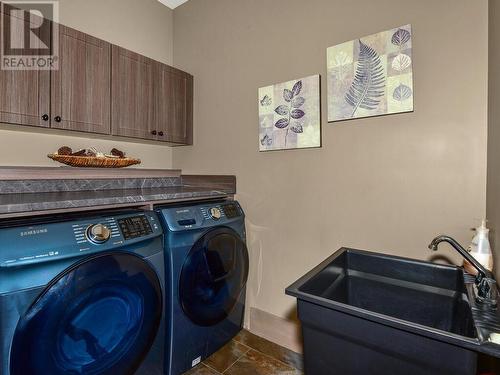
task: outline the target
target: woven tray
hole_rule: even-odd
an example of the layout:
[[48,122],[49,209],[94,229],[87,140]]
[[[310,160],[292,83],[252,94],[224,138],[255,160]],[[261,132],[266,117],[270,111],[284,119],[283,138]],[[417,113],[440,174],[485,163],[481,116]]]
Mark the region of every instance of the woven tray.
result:
[[64,164],[74,167],[101,168],[121,168],[133,165],[140,164],[142,160],[133,158],[120,158],[98,157],[78,156],[64,155],[52,154],[46,155],[51,159]]

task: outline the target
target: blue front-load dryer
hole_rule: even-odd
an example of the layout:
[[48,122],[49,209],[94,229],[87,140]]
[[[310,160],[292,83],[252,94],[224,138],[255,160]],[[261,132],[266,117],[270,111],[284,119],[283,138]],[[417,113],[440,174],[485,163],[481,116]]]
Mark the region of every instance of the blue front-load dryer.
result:
[[128,211],[124,212],[110,212],[88,216],[46,218],[19,222],[0,223],[0,333],[1,375],[124,375],[128,374],[147,375],[164,375],[164,327],[165,323],[163,233],[155,212]]
[[236,200],[178,206],[157,207],[157,211],[164,227],[165,237],[165,256],[167,281],[166,286],[167,315],[172,316],[167,325],[166,344],[167,349],[166,366],[168,374],[179,375],[193,367],[218,350],[239,332],[243,325],[246,286],[249,262],[245,239],[244,213]]

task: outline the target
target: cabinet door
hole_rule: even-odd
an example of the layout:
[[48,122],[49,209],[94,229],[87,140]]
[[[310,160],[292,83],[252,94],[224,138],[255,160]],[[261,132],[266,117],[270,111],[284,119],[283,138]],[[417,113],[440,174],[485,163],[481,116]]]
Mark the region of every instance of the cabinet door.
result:
[[59,24],[59,69],[52,73],[51,99],[52,117],[51,127],[55,128],[106,134],[110,134],[111,56],[111,45],[104,41]]
[[164,136],[158,138],[159,140],[182,144],[192,144],[192,122],[193,100],[193,77],[187,73],[181,71],[177,69],[158,63],[158,80],[157,109],[158,127]]
[[[50,107],[50,72],[46,70],[6,70],[0,69],[0,122],[45,127],[49,127]],[[3,28],[4,41],[8,38],[16,43],[22,42],[23,34],[21,31],[24,26],[25,20],[10,13],[10,8],[4,3],[4,10],[10,15],[3,18],[2,26]],[[50,21],[45,21],[41,27],[34,32],[40,36],[43,34],[49,35],[51,26]],[[36,47],[42,47],[39,41],[32,41],[34,44],[33,54],[36,55],[37,51]]]
[[157,134],[154,97],[154,78],[155,62],[152,60],[140,55],[117,46],[112,46],[112,101],[111,110],[112,134],[115,135],[147,139],[157,139]]

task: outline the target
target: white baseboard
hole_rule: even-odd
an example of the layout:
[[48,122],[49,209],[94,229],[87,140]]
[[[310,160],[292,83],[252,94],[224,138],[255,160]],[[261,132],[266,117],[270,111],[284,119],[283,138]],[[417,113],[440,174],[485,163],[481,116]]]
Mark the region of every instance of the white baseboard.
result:
[[250,332],[254,334],[291,350],[298,353],[302,353],[302,341],[301,330],[299,322],[285,319],[255,308],[250,308],[249,311],[248,327],[246,327]]

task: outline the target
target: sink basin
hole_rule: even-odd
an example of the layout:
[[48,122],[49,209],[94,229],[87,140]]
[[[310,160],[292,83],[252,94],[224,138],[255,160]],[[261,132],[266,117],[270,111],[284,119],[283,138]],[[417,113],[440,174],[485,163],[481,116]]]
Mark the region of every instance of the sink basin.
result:
[[299,288],[299,291],[350,306],[448,332],[473,338],[477,336],[473,323],[471,307],[467,298],[462,269],[400,258],[389,257],[380,254],[351,250],[345,250],[316,275]]
[[307,374],[318,375],[350,374],[419,375],[475,375],[478,350],[499,357],[498,345],[487,342],[491,330],[500,320],[498,312],[485,311],[475,303],[472,277],[465,275],[461,268],[352,249],[342,248],[318,266],[287,288],[286,293],[297,298],[298,314],[302,324],[305,369]]

